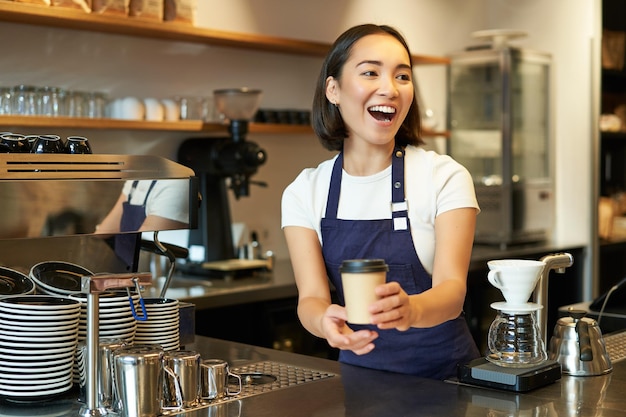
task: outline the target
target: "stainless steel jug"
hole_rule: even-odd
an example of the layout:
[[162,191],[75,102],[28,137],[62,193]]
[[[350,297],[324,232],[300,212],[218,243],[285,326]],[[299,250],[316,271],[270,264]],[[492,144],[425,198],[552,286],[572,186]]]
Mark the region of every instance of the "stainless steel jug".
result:
[[[114,408],[116,399],[114,390],[113,375],[113,352],[128,345],[125,340],[116,338],[109,339],[105,338],[99,340],[99,347],[97,361],[97,395],[98,405],[105,408]],[[87,355],[86,350],[87,346],[84,342],[80,342],[77,348],[77,354],[76,356],[79,374],[79,399],[82,403],[86,401],[86,386],[87,382],[86,367],[85,363]]]
[[179,379],[182,395],[183,407],[188,408],[193,407],[198,405],[200,401],[200,363],[201,359],[200,354],[194,351],[173,351],[165,353],[164,358],[166,366],[173,370]]
[[556,323],[552,337],[550,341],[549,358],[560,363],[564,374],[576,376],[592,376],[605,374],[612,371],[612,366],[601,331],[596,321],[584,316],[587,312],[580,310],[569,310],[569,317],[562,317]]
[[[162,414],[163,409],[181,409],[183,405],[181,392],[177,377],[171,369],[163,363],[164,351],[156,345],[136,345],[119,349],[114,352],[114,363],[115,371],[114,375],[116,391],[119,398],[120,415],[124,417],[156,417]],[[177,405],[173,407],[163,406],[165,386],[173,386],[176,393]]]
[[[242,381],[239,375],[231,373],[227,362],[220,359],[206,359],[201,361],[200,368],[201,390],[201,398],[207,400],[212,400],[221,398],[225,396],[236,395],[240,393],[242,388]],[[236,391],[230,391],[228,380],[230,376],[237,380],[238,388]]]

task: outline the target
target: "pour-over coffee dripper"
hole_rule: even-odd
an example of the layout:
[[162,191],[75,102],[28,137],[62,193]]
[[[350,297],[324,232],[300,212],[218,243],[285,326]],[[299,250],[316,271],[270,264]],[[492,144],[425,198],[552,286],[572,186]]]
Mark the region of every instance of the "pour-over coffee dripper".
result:
[[489,361],[502,367],[530,367],[545,361],[547,356],[541,333],[536,318],[536,312],[544,307],[539,304],[528,302],[545,266],[545,262],[528,260],[510,260],[489,261],[488,265],[490,269],[488,279],[496,287],[500,289],[506,301],[493,303],[491,307],[498,311],[496,318],[492,323],[489,330],[488,340],[489,354],[485,357]]

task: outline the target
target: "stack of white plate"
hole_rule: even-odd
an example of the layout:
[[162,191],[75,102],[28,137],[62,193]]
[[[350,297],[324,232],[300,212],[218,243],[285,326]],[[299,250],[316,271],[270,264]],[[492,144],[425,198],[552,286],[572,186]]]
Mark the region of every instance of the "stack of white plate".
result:
[[[133,344],[137,327],[137,323],[131,309],[129,297],[126,292],[106,292],[98,294],[99,306],[98,323],[100,339],[120,339],[129,344]],[[76,300],[80,302],[80,318],[78,330],[78,341],[81,342],[85,341],[87,337],[87,298],[86,294],[78,293],[68,295],[68,298]],[[138,307],[139,294],[134,293],[130,295],[138,315],[142,313]],[[79,379],[78,359],[79,352],[77,351],[74,379],[76,383]]]
[[35,284],[32,279],[18,271],[8,268],[0,267],[0,298],[13,295],[20,295],[33,294],[35,291]]
[[[105,292],[99,294],[98,313],[99,338],[106,338],[123,339],[129,344],[133,343],[137,326],[135,318],[132,313],[130,302],[132,301],[138,315],[142,315],[138,306],[139,294],[131,294],[131,301],[125,292]],[[80,318],[78,336],[79,341],[86,340],[87,332],[87,294],[75,293],[68,296],[68,298],[76,300],[80,302]]]
[[80,303],[71,299],[46,295],[26,295],[24,296],[10,296],[0,300],[0,397],[12,401],[42,401],[68,391],[72,387],[74,358],[78,335],[78,325],[80,310]]
[[81,280],[82,276],[90,276],[94,275],[91,271],[78,265],[67,262],[59,261],[47,261],[36,264],[31,268],[29,276],[36,284],[38,293],[65,296],[76,293],[81,292]]
[[176,350],[180,347],[179,314],[179,300],[163,298],[146,298],[144,300],[147,316],[147,320],[143,321],[137,321],[137,330],[135,336],[135,344],[156,344],[161,346],[164,351]]

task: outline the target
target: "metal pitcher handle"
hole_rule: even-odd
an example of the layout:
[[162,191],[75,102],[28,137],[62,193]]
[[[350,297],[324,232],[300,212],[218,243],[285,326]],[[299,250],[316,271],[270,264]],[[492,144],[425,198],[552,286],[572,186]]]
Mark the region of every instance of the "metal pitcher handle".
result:
[[227,384],[226,389],[227,396],[228,395],[236,395],[241,393],[242,387],[242,381],[240,376],[229,371],[228,372],[228,376],[231,377],[229,376],[235,377],[238,381],[239,390],[235,392],[231,392],[230,389],[229,384]]
[[162,409],[167,410],[179,410],[183,408],[183,399],[182,390],[180,385],[180,381],[178,377],[172,369],[168,365],[163,365],[163,369],[167,375],[166,376],[172,379],[174,383],[175,388],[176,406],[162,406]]

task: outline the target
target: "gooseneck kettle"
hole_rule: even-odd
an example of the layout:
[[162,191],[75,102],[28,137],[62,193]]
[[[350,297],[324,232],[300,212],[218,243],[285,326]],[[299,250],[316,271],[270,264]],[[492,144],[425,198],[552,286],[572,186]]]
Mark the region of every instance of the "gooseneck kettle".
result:
[[592,376],[605,374],[612,371],[612,366],[601,331],[596,321],[585,316],[586,312],[581,310],[568,310],[569,316],[560,318],[556,323],[552,337],[550,341],[549,358],[561,364],[563,374],[578,376]]

